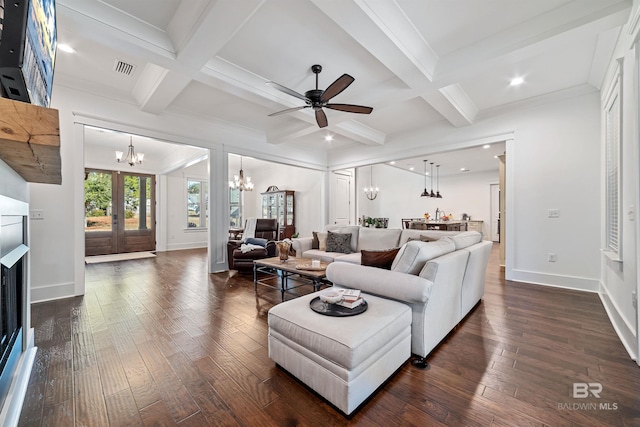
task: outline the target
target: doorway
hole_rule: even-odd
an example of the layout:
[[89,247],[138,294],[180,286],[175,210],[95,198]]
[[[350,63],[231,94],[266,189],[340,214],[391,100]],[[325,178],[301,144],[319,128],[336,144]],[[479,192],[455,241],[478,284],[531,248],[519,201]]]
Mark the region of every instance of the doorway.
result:
[[490,187],[491,198],[490,229],[490,239],[495,242],[500,242],[500,184],[491,184]]
[[85,169],[85,179],[84,183],[85,195],[85,256],[103,255],[120,253],[144,251],[152,251],[156,250],[155,231],[155,176],[151,175],[119,172],[105,170]]

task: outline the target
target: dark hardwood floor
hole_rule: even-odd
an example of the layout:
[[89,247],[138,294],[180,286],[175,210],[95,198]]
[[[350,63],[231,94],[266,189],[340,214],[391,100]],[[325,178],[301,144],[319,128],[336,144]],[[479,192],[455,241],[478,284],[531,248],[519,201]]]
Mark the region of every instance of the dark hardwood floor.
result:
[[[487,275],[486,294],[482,302],[430,357],[431,370],[421,371],[407,363],[349,420],[278,367],[267,356],[267,310],[279,302],[279,292],[260,287],[255,295],[251,276],[225,273],[210,275],[206,272],[206,253],[200,250],[159,253],[156,258],[86,266],[86,296],[32,305],[32,318],[38,351],[20,421],[20,426],[172,426],[240,425],[247,426],[341,425],[504,426],[640,426],[640,369],[629,357],[614,332],[597,295],[504,281],[501,277],[495,246]],[[574,383],[601,383],[600,397],[573,398]],[[577,386],[578,397],[585,390]]]

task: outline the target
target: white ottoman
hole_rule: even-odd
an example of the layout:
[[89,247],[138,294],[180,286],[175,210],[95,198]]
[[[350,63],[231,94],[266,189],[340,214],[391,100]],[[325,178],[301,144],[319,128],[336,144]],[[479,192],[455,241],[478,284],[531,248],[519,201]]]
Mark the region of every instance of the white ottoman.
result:
[[309,306],[310,301],[320,293],[316,292],[274,306],[268,313],[269,334],[268,338],[270,358],[346,414],[350,414],[398,369],[411,356],[411,328],[412,314],[409,306],[398,302],[370,295],[363,294],[369,308],[363,314],[347,317],[331,317],[314,312]]

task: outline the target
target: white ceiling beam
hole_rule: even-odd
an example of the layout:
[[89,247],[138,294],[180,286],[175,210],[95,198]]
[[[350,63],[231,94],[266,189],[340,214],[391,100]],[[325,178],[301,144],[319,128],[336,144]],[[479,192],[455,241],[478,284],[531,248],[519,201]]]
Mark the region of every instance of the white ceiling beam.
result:
[[[437,56],[396,2],[383,2],[371,0],[354,0],[354,2],[328,2],[321,0],[312,0],[321,10],[390,70],[415,93],[426,94],[422,97],[437,111],[454,126],[470,125],[478,109],[460,87],[440,93],[438,87],[432,84],[433,74],[439,60]],[[380,100],[382,104],[389,105],[385,100]]]
[[165,110],[184,89],[190,83],[192,79],[184,74],[169,70],[151,63],[147,63],[131,93],[138,103],[141,110],[149,113],[158,114]]
[[336,124],[333,128],[336,132],[355,140],[363,144],[372,146],[377,145],[384,145],[386,138],[385,134],[370,127],[362,124],[354,120],[349,120]]

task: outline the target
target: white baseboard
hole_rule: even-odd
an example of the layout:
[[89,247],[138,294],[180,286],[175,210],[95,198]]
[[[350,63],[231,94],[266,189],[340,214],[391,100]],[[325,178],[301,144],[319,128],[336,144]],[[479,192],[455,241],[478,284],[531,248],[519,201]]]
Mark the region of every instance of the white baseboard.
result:
[[207,241],[203,241],[205,242],[197,242],[178,244],[171,244],[167,245],[166,251],[181,250],[204,248],[208,247]]
[[30,291],[31,303],[43,302],[58,299],[67,298],[75,296],[75,284],[72,282],[68,283],[58,284],[39,287],[36,288],[32,287]]
[[556,275],[520,270],[512,270],[508,280],[561,288],[589,292],[598,292],[600,288],[600,283],[598,279],[591,279],[572,276]]
[[599,295],[611,323],[622,343],[629,355],[634,361],[638,362],[637,345],[637,337],[633,330],[621,314],[614,301],[609,297],[609,293],[606,287],[603,283]]

